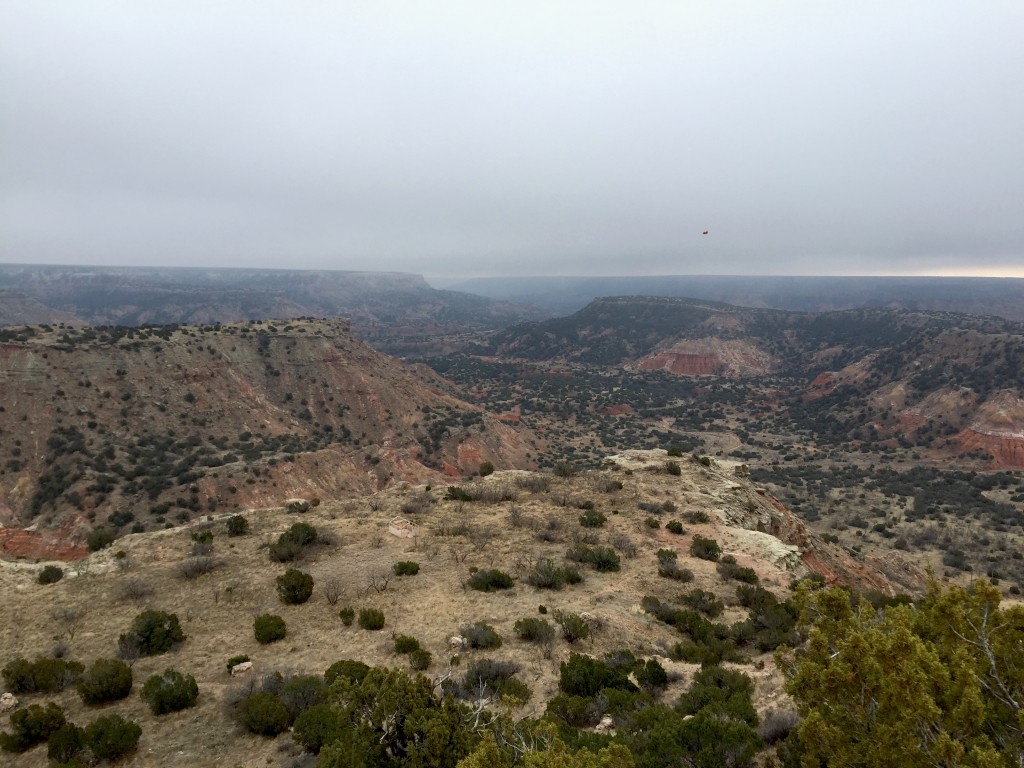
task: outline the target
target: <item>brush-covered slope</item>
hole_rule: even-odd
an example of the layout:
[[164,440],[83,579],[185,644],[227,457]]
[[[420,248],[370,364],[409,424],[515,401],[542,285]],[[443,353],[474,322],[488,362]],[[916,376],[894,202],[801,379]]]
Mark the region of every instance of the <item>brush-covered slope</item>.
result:
[[0,524],[50,527],[82,521],[128,530],[134,525],[148,528],[218,510],[274,503],[291,496],[334,496],[345,491],[372,491],[398,480],[422,480],[477,471],[482,460],[501,468],[527,466],[525,431],[502,424],[443,390],[439,379],[409,368],[356,339],[342,320],[297,320],[288,323],[130,329],[19,328],[3,333],[0,343]]
[[951,313],[877,309],[808,313],[745,308],[685,299],[617,297],[598,300],[570,317],[517,326],[494,334],[492,353],[529,360],[549,360],[667,372],[683,376],[734,378],[778,377],[779,390],[795,417],[834,439],[904,439],[929,448],[958,452],[980,451],[992,457],[993,467],[1024,467],[1024,325],[991,317]]
[[[131,535],[82,561],[55,584],[39,585],[35,577],[44,565],[12,564],[0,568],[0,611],[19,622],[0,622],[0,663],[48,654],[57,641],[66,657],[86,663],[116,654],[119,638],[139,612],[149,608],[176,613],[187,638],[172,653],[136,660],[132,695],[102,708],[140,722],[143,736],[126,766],[290,765],[301,750],[287,732],[274,739],[249,734],[235,721],[235,706],[247,692],[275,684],[272,674],[321,676],[337,660],[354,659],[370,665],[409,670],[409,656],[395,652],[396,636],[412,637],[431,655],[423,674],[476,707],[482,693],[464,678],[479,662],[509,663],[526,691],[505,698],[483,693],[488,709],[518,717],[542,715],[559,688],[559,665],[576,652],[599,658],[626,651],[641,659],[657,659],[670,675],[657,699],[670,704],[694,682],[700,653],[727,654],[754,682],[753,703],[761,713],[791,710],[769,649],[793,640],[793,610],[775,605],[791,596],[790,583],[817,569],[830,579],[894,592],[921,587],[920,573],[902,565],[888,569],[901,575],[898,583],[868,563],[853,563],[843,552],[808,532],[732,467],[680,458],[678,475],[669,471],[665,451],[634,452],[611,458],[606,469],[567,477],[503,471],[459,485],[458,490],[394,487],[371,496],[327,501],[303,514],[280,508],[245,511],[249,533],[229,537],[223,516],[195,522],[189,527]],[[138,694],[144,680],[170,667],[195,676],[200,691],[196,708],[153,717]],[[523,619],[553,620],[574,613],[587,625],[589,636],[570,643],[559,634],[545,644],[518,638],[515,624]],[[318,539],[291,563],[272,562],[267,546],[296,523],[314,526]],[[313,576],[312,599],[301,605],[282,605],[274,581],[290,566]],[[98,716],[69,689],[58,693],[21,695],[22,704],[57,702],[80,725]],[[265,613],[281,615],[288,631],[284,640],[261,646],[254,638],[253,617]],[[535,587],[535,574],[548,562],[558,569],[577,568],[583,580],[554,589]],[[371,632],[338,619],[342,607],[383,611],[383,629]],[[487,623],[502,640],[499,648],[462,648],[469,624]],[[512,578],[507,588],[489,592],[471,587],[473,574],[496,568]],[[716,542],[726,563],[690,555],[691,546],[701,538]],[[774,597],[759,593],[758,609],[745,607],[737,595],[755,580]],[[227,673],[227,660],[243,653],[251,658],[253,669],[235,680]],[[579,560],[587,549],[614,551],[602,571]],[[399,538],[388,531],[396,515],[409,519],[416,538]],[[44,746],[17,758],[27,768],[46,765]],[[416,575],[395,576],[393,564],[417,562]],[[693,640],[702,621],[717,634]],[[691,623],[671,625],[680,610]],[[671,520],[686,521],[673,533]]]

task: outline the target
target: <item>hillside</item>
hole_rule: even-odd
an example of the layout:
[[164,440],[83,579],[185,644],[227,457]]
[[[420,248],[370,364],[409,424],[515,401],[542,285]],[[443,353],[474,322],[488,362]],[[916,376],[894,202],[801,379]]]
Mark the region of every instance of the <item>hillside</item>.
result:
[[[287,733],[274,740],[249,734],[236,723],[232,704],[279,672],[286,676],[319,675],[340,658],[408,670],[408,658],[394,651],[396,636],[414,637],[431,655],[425,673],[439,683],[448,675],[454,682],[483,660],[513,664],[528,693],[509,700],[489,699],[489,709],[516,717],[540,716],[559,689],[559,664],[580,651],[599,658],[624,651],[662,664],[670,676],[656,700],[670,702],[691,685],[701,665],[694,653],[724,654],[754,681],[753,702],[763,718],[792,721],[793,704],[783,692],[770,650],[792,636],[793,616],[781,608],[747,608],[737,595],[753,581],[784,601],[794,581],[817,571],[835,582],[892,593],[923,588],[924,573],[897,556],[858,562],[803,527],[778,503],[745,479],[735,464],[679,459],[679,475],[669,471],[665,451],[637,451],[610,458],[604,470],[565,477],[502,471],[449,489],[399,485],[372,495],[327,500],[303,514],[278,507],[245,511],[247,534],[227,536],[224,515],[204,516],[186,527],[130,535],[77,563],[54,585],[35,583],[43,563],[0,566],[0,611],[21,620],[0,623],[0,664],[48,653],[57,641],[65,657],[86,662],[116,655],[118,637],[144,608],[174,612],[187,638],[173,653],[133,661],[134,692],[126,699],[99,708],[83,706],[74,691],[20,695],[22,705],[55,700],[76,723],[116,711],[142,724],[140,746],[122,765],[200,766],[295,765],[301,750]],[[200,689],[196,708],[154,718],[138,695],[143,680],[169,667],[195,676]],[[571,643],[559,637],[540,645],[517,638],[514,626],[522,618],[554,619],[560,612],[582,616],[590,636]],[[697,640],[658,607],[682,604],[687,593],[695,596],[720,638]],[[319,539],[290,564],[271,562],[268,546],[295,523],[313,525]],[[312,599],[301,605],[282,605],[274,591],[275,577],[291,565],[313,575]],[[552,590],[530,585],[547,558],[559,568],[578,567],[583,581]],[[487,622],[504,641],[498,649],[458,649],[450,638],[466,635],[473,622]],[[281,614],[288,628],[286,640],[261,646],[253,637],[253,616],[264,613]],[[386,618],[382,632],[342,624],[339,608],[380,609]],[[490,593],[466,586],[476,570],[498,569],[514,577],[511,587]],[[715,541],[735,562],[717,562],[688,554],[699,537]],[[579,552],[607,547],[616,554],[614,566],[599,570],[580,561]],[[239,679],[227,674],[228,658],[249,655],[254,669]],[[417,535],[412,539],[392,536],[388,526],[396,515],[409,519]],[[19,757],[19,766],[45,766],[45,747]],[[393,563],[418,562],[416,576],[394,576]],[[668,523],[674,519],[686,522],[674,533]],[[665,559],[668,549],[678,554],[670,566]]]
[[687,377],[748,378],[773,375],[790,412],[817,430],[829,430],[832,438],[899,439],[951,454],[980,451],[990,456],[992,468],[1023,467],[1024,433],[1024,326],[996,318],[952,313],[873,309],[810,313],[745,308],[685,299],[618,297],[598,300],[569,317],[518,326],[493,334],[488,352],[501,357],[663,371]]
[[433,373],[413,370],[365,345],[342,320],[297,320],[289,322],[189,327],[108,328],[30,327],[0,332],[0,381],[4,394],[0,414],[0,524],[56,529],[57,539],[82,541],[87,528],[102,524],[124,532],[183,522],[213,511],[273,504],[294,496],[334,498],[343,493],[375,491],[399,480],[426,482],[476,471],[484,460],[498,467],[530,466],[530,432],[503,424],[449,393]]
[[18,314],[12,305],[0,318],[5,325],[66,321],[68,317],[38,318],[40,308],[73,316],[88,325],[206,324],[261,320],[284,320],[307,316],[342,316],[348,318],[357,334],[379,346],[432,334],[494,329],[544,315],[536,309],[465,293],[435,290],[418,275],[400,273],[296,270],[216,269],[0,265],[0,291],[16,292],[35,302],[35,314]]

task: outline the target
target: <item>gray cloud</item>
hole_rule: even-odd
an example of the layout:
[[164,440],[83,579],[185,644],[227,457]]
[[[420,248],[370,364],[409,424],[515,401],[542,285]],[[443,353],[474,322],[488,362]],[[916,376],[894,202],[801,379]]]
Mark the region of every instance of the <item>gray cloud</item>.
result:
[[1024,273],[1024,45],[1024,6],[1017,1],[868,3],[440,2],[157,3],[7,0],[0,7],[0,260],[73,263],[285,266],[407,270],[431,274],[713,273],[724,274]]

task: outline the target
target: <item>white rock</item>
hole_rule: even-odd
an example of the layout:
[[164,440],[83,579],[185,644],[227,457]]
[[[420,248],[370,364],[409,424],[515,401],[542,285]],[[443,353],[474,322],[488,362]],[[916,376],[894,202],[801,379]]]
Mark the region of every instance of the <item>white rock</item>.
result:
[[602,717],[599,723],[595,728],[595,732],[600,733],[609,733],[614,731],[614,721],[611,715],[605,713]]
[[247,673],[252,669],[253,665],[252,661],[246,661],[234,665],[231,669],[231,676],[238,676]]
[[0,695],[0,713],[5,713],[14,710],[18,704],[17,698],[12,694],[8,692]]
[[453,636],[449,638],[449,649],[456,651],[461,651],[465,650],[468,644],[466,638],[459,636]]

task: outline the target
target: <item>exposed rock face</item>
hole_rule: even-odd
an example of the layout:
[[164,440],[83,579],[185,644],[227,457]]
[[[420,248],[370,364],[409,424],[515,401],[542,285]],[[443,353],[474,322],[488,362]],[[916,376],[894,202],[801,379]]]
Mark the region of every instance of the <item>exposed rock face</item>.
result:
[[750,342],[738,340],[726,340],[715,337],[680,341],[665,350],[640,360],[635,367],[644,371],[663,370],[677,375],[694,376],[705,376],[718,375],[732,378],[769,373],[777,370],[777,363],[772,356]]
[[0,553],[4,558],[30,560],[77,561],[88,555],[88,550],[83,541],[89,527],[86,520],[77,516],[69,516],[58,528],[38,530],[34,527],[29,529],[0,527]]
[[1024,399],[1012,392],[1005,391],[996,394],[980,407],[970,425],[957,436],[961,451],[981,450],[993,457],[990,469],[1005,469],[1024,468]]
[[922,570],[893,553],[883,558],[866,557],[862,560],[856,560],[842,548],[828,543],[795,517],[782,503],[760,490],[759,494],[773,509],[768,515],[757,520],[758,530],[766,530],[784,542],[795,545],[800,553],[800,559],[810,571],[823,577],[828,584],[837,584],[862,591],[875,590],[889,595],[920,592],[925,588],[929,577]]
[[598,411],[601,415],[610,416],[615,416],[631,414],[635,412],[635,409],[630,404],[618,404],[599,408]]
[[818,374],[810,383],[807,398],[813,400],[829,394],[835,390],[836,384],[836,376],[835,372],[827,371]]
[[[715,535],[732,530],[732,544],[756,570],[759,564],[767,563],[790,572],[795,578],[810,572],[821,575],[829,583],[864,591],[875,590],[890,595],[921,592],[927,586],[927,574],[894,553],[884,558],[856,559],[844,549],[826,542],[791,513],[781,502],[736,473],[738,462],[710,462],[707,466],[691,460],[681,462],[682,478],[680,482],[698,492],[697,498],[710,505],[707,511],[723,524]],[[611,461],[626,469],[639,470],[658,468],[664,464],[666,453],[660,450],[636,450],[610,457]],[[688,499],[686,503],[692,507],[694,503]]]

